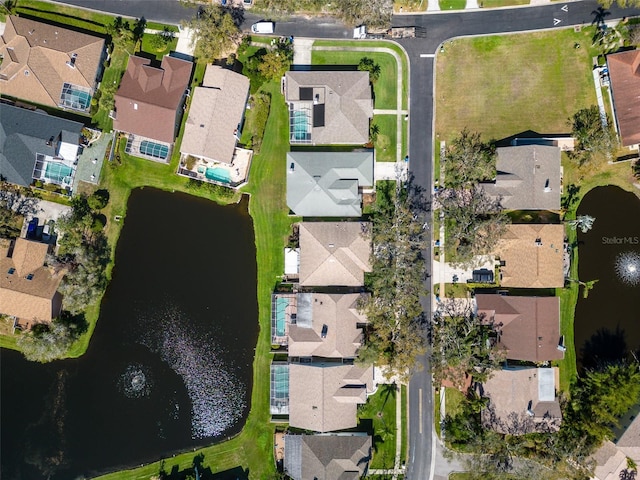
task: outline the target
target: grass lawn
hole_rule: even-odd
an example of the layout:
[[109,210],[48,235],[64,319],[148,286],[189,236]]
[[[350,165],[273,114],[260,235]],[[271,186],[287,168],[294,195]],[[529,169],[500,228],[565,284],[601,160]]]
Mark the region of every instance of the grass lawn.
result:
[[481,8],[491,8],[511,6],[522,5],[528,5],[530,2],[530,0],[479,0],[479,4]]
[[460,10],[465,8],[466,4],[466,0],[439,0],[439,5],[441,10]]
[[[116,46],[112,53],[109,65],[104,71],[101,86],[102,87],[109,85],[119,85],[121,79],[126,69],[129,56],[129,52],[123,48]],[[109,116],[110,112],[105,109],[100,109],[92,116],[92,123],[102,130],[107,132],[112,130],[113,120]]]
[[401,463],[407,459],[407,451],[408,427],[407,418],[408,396],[408,391],[406,385],[401,385],[401,420],[402,428],[401,451]]
[[465,400],[464,395],[458,390],[454,388],[446,388],[445,395],[445,408],[446,414],[452,417],[462,412],[462,404]]
[[[446,43],[444,53],[439,53],[437,61],[436,130],[440,139],[449,141],[465,128],[480,132],[485,140],[500,139],[529,130],[545,133],[565,133],[569,131],[568,118],[580,109],[596,104],[595,94],[591,72],[591,57],[594,52],[590,51],[592,28],[584,28],[580,33],[570,29],[534,33],[459,39]],[[583,48],[573,48],[579,42]]]
[[162,45],[160,49],[156,48],[153,43],[153,38],[158,34],[144,34],[142,39],[141,46],[141,51],[155,55],[156,59],[161,60],[163,56],[167,55],[176,48],[178,40],[177,36],[175,36],[168,42]]
[[364,56],[372,59],[380,66],[381,72],[379,79],[373,85],[375,99],[374,106],[378,109],[396,109],[397,104],[396,99],[397,67],[395,59],[392,55],[386,53],[370,52],[338,51],[326,51],[312,50],[312,63],[315,65],[345,65],[357,67],[360,61]]
[[358,416],[359,420],[371,421],[373,430],[373,458],[369,468],[373,469],[392,468],[394,464],[395,456],[396,428],[396,394],[395,385],[380,385],[377,392],[368,398],[366,404],[359,406],[358,411]]
[[115,17],[111,15],[89,10],[80,9],[60,4],[56,4],[37,0],[18,0],[15,10],[19,15],[26,15],[52,21],[68,27],[73,27],[102,34],[106,33],[105,25],[112,24]]
[[397,142],[397,115],[374,115],[373,122],[374,124],[378,125],[380,131],[374,145],[375,147],[376,161],[395,162],[396,160]]

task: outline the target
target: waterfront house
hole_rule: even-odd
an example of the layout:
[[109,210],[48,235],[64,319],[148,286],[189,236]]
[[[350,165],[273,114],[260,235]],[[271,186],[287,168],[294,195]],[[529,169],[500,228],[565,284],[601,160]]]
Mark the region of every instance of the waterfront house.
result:
[[60,314],[62,306],[62,296],[57,290],[64,273],[53,269],[46,265],[46,257],[48,249],[48,244],[18,238],[10,245],[0,245],[0,313],[15,318],[15,325],[23,329],[29,329],[36,323],[49,323]]
[[364,285],[364,272],[371,272],[370,259],[371,248],[370,223],[366,222],[301,222],[299,226],[300,256],[300,286],[349,286],[356,287]]
[[330,145],[335,144],[365,144],[369,142],[369,125],[373,115],[373,97],[368,72],[354,71],[290,71],[285,73],[283,87],[289,112],[290,134],[290,144]]
[[306,217],[362,217],[362,194],[374,192],[374,151],[352,152],[315,152],[297,151],[288,153],[286,158],[287,172],[287,204],[294,215]]
[[284,470],[288,477],[294,480],[305,480],[309,479],[326,480],[356,480],[366,476],[372,453],[372,438],[362,431],[357,433],[321,435],[304,435],[285,434],[284,439]]
[[556,297],[531,297],[509,296],[494,294],[476,294],[475,298],[477,309],[477,314],[486,322],[495,325],[498,333],[498,345],[506,350],[506,359],[534,362],[541,362],[564,359],[564,348],[560,343],[559,325],[560,321],[560,299]]
[[204,75],[202,86],[194,89],[180,149],[181,157],[178,173],[191,178],[228,185],[239,185],[245,181],[248,175],[252,151],[236,147],[241,134],[249,92],[249,78],[228,69],[214,65],[208,65]]
[[482,422],[484,426],[504,434],[517,435],[536,432],[545,433],[558,431],[562,420],[562,416],[559,403],[556,394],[556,387],[558,383],[558,368],[509,367],[494,371],[491,377],[479,387],[481,396],[488,399],[488,403],[481,413]]
[[26,187],[37,181],[54,184],[71,191],[77,166],[82,128],[83,124],[53,116],[39,110],[35,111],[0,103],[0,173],[7,182]]
[[640,143],[640,50],[635,49],[607,55],[607,64],[609,72],[615,118],[622,145],[637,149]]
[[556,211],[560,209],[561,186],[561,151],[559,147],[538,145],[520,146],[497,148],[496,177],[492,182],[480,183],[480,187],[492,198],[500,200],[502,207],[506,210],[549,210]]
[[4,31],[0,37],[0,92],[4,96],[14,97],[45,106],[56,107],[84,112],[89,111],[97,80],[101,76],[105,50],[104,39],[83,33],[21,17],[8,15]]
[[526,288],[555,288],[564,286],[564,226],[560,224],[508,224],[505,232],[497,244],[495,253],[500,258],[500,285],[505,287]]
[[111,115],[114,129],[127,135],[126,152],[131,155],[156,161],[168,163],[172,146],[180,126],[189,83],[193,66],[193,62],[170,56],[164,56],[159,67],[153,66],[150,59],[131,55],[115,98],[115,108]]
[[320,432],[329,432],[357,427],[357,405],[366,403],[367,395],[373,393],[373,366],[363,367],[335,362],[321,362],[317,363],[289,363],[289,423],[291,427]]

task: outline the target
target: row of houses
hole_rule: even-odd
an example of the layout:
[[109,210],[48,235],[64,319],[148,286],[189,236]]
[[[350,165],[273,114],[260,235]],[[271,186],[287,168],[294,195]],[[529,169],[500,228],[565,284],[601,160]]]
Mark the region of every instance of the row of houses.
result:
[[[359,478],[366,473],[372,450],[372,438],[365,432],[344,432],[358,427],[357,410],[377,388],[373,365],[362,365],[356,362],[367,320],[360,309],[368,294],[364,292],[364,274],[370,271],[370,224],[359,220],[362,215],[362,195],[374,191],[374,151],[363,147],[369,140],[369,124],[373,114],[372,90],[367,72],[290,71],[282,78],[282,88],[289,111],[289,141],[297,149],[286,154],[287,182],[287,204],[292,215],[303,217],[303,221],[296,225],[298,245],[285,251],[285,276],[292,288],[272,294],[272,343],[279,353],[271,366],[271,414],[275,420],[288,420],[290,429],[317,432],[313,435],[297,435],[290,432],[281,438],[284,470],[292,479],[315,478]],[[306,149],[301,147],[338,144],[354,146],[348,151]],[[332,221],[309,221],[330,216]],[[352,221],[334,221],[337,217]]]

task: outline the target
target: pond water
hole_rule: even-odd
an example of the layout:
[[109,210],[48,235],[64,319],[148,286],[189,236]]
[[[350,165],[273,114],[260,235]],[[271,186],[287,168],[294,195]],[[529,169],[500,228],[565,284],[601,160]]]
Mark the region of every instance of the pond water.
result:
[[613,186],[596,188],[585,195],[578,209],[578,215],[590,215],[596,218],[593,229],[585,234],[578,232],[579,278],[584,281],[598,280],[585,300],[580,294],[575,313],[575,344],[579,365],[590,368],[600,362],[618,359],[640,348],[640,199],[633,194]]
[[84,357],[43,365],[27,362],[16,352],[1,349],[2,478],[13,479],[68,479],[134,466],[221,440],[242,430],[250,405],[253,355],[258,333],[255,248],[252,222],[245,203],[224,207],[191,196],[146,188],[131,193],[125,225],[116,250],[116,268],[102,303],[100,317],[89,348]]

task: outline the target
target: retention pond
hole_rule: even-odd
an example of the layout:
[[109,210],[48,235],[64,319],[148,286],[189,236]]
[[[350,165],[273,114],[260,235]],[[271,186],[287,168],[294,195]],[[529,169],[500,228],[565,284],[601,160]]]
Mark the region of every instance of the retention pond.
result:
[[81,358],[43,365],[27,362],[18,352],[1,350],[2,479],[70,479],[135,466],[221,440],[240,432],[250,408],[253,356],[258,334],[254,230],[245,203],[225,207],[186,195],[146,188],[132,192],[125,224],[116,250],[116,267],[101,306],[100,317],[87,353]]

